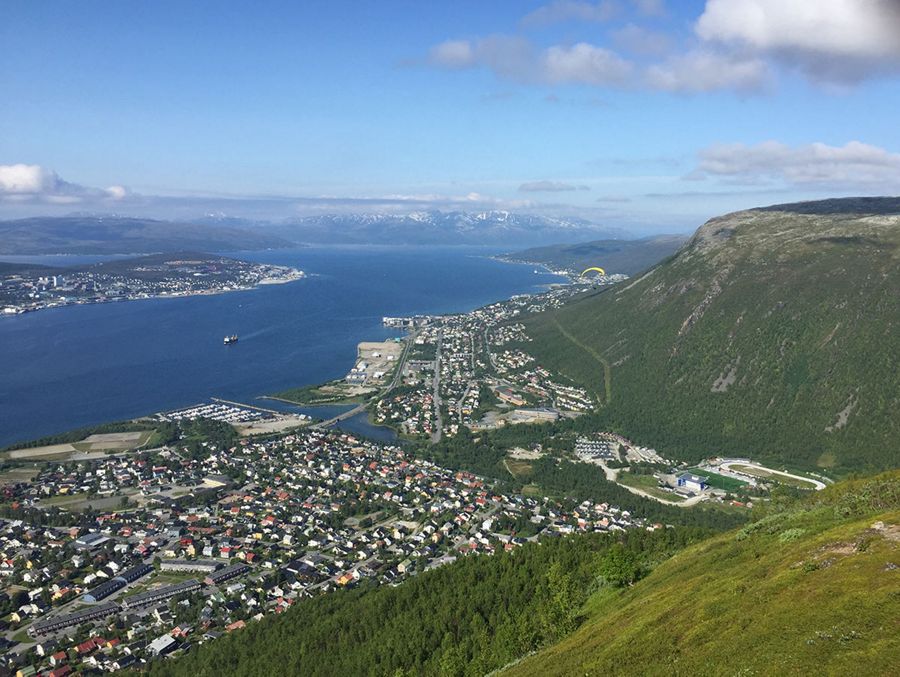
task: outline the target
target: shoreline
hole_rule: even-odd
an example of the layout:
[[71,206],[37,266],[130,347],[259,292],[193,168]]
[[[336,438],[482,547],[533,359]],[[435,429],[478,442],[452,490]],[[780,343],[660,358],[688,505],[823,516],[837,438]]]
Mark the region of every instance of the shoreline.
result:
[[510,258],[510,255],[496,255],[488,258],[507,264],[535,266],[542,269],[548,274],[560,277],[564,277],[568,282],[572,282],[576,277],[571,271],[565,270],[555,270],[545,263],[523,259]]
[[[111,299],[86,303],[69,303],[40,308],[40,310],[65,307],[71,305],[91,305],[114,302],[180,298],[190,296],[212,296],[234,291],[247,291],[271,286],[272,281],[265,285],[259,283],[247,287],[198,291],[194,293],[166,294],[152,295],[130,298]],[[255,400],[263,402],[267,399],[296,407],[341,406],[360,404],[347,401],[311,403],[298,402],[279,397],[277,392],[268,392],[264,390],[253,394],[247,393],[243,400]],[[463,310],[432,313],[436,315],[452,315],[471,312],[492,303],[508,300],[521,294],[506,294],[500,300],[477,302]],[[299,271],[303,274],[275,281],[275,283],[283,284],[318,275]],[[375,423],[366,411],[366,418],[370,425],[380,428],[385,428],[399,435],[399,431],[393,426]],[[10,441],[9,445],[25,444],[38,437],[26,436],[16,441]],[[323,383],[313,382],[298,386],[298,388],[315,387],[331,381],[326,379]],[[522,265],[507,261],[502,261],[495,256],[483,257],[508,265]],[[101,425],[110,419],[101,419],[93,424],[87,423],[75,427],[88,427],[92,425]],[[70,427],[56,432],[48,432],[45,436],[64,433],[75,429]],[[522,292],[526,294],[537,293],[533,287],[539,287],[532,282],[530,291]],[[132,418],[136,420],[147,416],[146,410]],[[218,395],[214,392],[207,395],[211,397]],[[159,411],[166,410],[162,407]],[[364,335],[361,339],[366,340]]]

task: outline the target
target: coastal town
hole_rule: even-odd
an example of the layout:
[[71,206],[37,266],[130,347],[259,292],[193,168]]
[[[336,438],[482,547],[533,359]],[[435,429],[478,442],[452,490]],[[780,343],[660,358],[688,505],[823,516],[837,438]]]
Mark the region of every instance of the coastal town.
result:
[[461,429],[484,430],[520,423],[548,422],[577,416],[593,410],[596,404],[594,396],[570,380],[541,366],[527,350],[530,340],[523,325],[515,321],[520,315],[557,308],[585,289],[585,285],[558,286],[541,294],[521,295],[462,314],[405,318],[384,318],[384,325],[409,328],[412,347],[408,360],[399,367],[402,371],[401,386],[387,391],[372,407],[374,421],[395,427],[406,435],[427,437],[433,441],[457,435]]
[[[280,614],[302,598],[364,584],[391,584],[462,557],[510,549],[546,534],[660,528],[607,503],[561,501],[500,492],[491,481],[417,459],[400,447],[369,442],[344,433],[309,429],[260,441],[244,438],[227,448],[209,442],[194,450],[174,444],[153,450],[77,463],[45,463],[28,478],[3,483],[3,512],[0,521],[0,576],[6,593],[0,597],[5,668],[23,675],[63,675],[74,670],[112,671],[141,665],[238,630],[271,614]],[[109,497],[116,509],[66,510],[57,501],[74,495]]]
[[291,282],[305,277],[303,271],[284,266],[251,262],[204,254],[172,254],[103,262],[85,266],[60,268],[22,264],[0,264],[0,315],[12,315],[61,306],[166,297],[179,297],[251,289],[259,285]]

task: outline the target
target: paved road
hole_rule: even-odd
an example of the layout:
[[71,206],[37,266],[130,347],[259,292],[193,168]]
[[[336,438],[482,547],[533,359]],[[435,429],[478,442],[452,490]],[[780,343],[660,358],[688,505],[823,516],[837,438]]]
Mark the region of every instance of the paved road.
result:
[[442,339],[442,334],[438,335],[435,359],[435,367],[433,403],[435,411],[435,429],[431,437],[431,443],[434,444],[440,441],[442,433],[441,401],[439,392],[440,382],[440,362]]
[[[739,460],[724,461],[719,464],[723,469],[739,474],[741,470],[732,470],[731,466],[743,466],[752,468],[771,475],[776,475],[790,478],[812,484],[816,490],[821,490],[826,488],[825,483],[815,479],[769,468],[761,465],[757,463]],[[749,473],[744,473],[756,479],[765,481],[768,478],[764,476],[756,476]]]
[[654,495],[641,489],[618,482],[618,474],[619,470],[608,467],[601,459],[596,464],[601,466],[608,481],[614,482],[623,488],[634,494],[639,495],[664,504],[682,507],[689,507],[695,505],[705,499],[705,495],[696,495],[682,501],[671,501]]
[[339,422],[350,418],[366,410],[366,403],[362,403],[339,415],[327,420],[315,424],[309,427],[313,429],[321,429],[329,427]]

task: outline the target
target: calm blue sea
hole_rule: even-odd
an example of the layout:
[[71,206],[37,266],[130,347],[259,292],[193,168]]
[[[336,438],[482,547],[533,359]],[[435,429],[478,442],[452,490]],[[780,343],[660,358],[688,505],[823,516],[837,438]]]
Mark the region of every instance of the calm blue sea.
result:
[[[314,247],[301,249],[233,254],[242,258],[300,267],[311,277],[291,284],[266,286],[251,291],[176,299],[160,299],[60,308],[0,319],[0,446],[86,425],[129,418],[189,405],[214,397],[244,401],[281,390],[340,377],[353,365],[357,342],[401,335],[382,326],[382,316],[465,311],[519,293],[536,291],[560,279],[529,266],[505,264],[486,258],[498,251],[478,248]],[[49,265],[77,263],[79,258],[27,257]],[[241,339],[235,346],[223,346],[222,337],[235,332]]]

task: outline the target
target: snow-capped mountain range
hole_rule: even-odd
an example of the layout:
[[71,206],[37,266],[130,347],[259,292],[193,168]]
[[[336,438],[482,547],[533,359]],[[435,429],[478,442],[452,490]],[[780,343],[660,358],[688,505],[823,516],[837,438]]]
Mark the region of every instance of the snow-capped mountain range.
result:
[[623,237],[622,231],[598,225],[582,219],[570,217],[553,217],[497,210],[477,212],[449,211],[416,211],[401,215],[380,213],[336,214],[303,217],[273,225],[272,234],[298,242],[313,243],[380,244],[480,244],[509,245],[574,242],[590,239]]

